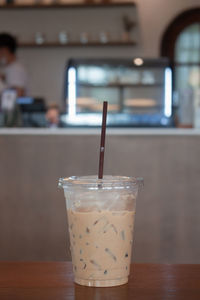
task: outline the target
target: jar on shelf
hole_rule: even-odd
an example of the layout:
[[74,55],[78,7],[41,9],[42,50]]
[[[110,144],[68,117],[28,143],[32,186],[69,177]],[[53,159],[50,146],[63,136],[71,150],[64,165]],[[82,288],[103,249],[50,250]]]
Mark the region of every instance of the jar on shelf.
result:
[[99,34],[99,39],[100,43],[103,43],[104,44],[109,42],[109,34],[107,32],[103,31],[102,30]]
[[36,32],[35,35],[35,42],[37,45],[41,45],[44,44],[45,40],[45,35],[44,34],[40,32]]
[[80,35],[80,42],[83,44],[87,44],[89,41],[89,34],[86,32],[82,32]]
[[60,31],[58,35],[58,39],[60,44],[67,44],[69,41],[69,35],[66,31],[62,30],[63,31]]

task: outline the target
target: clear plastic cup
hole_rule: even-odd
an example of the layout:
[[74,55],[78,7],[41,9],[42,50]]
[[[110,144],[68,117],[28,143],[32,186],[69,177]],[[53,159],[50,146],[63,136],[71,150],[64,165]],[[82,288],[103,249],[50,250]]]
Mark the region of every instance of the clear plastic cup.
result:
[[66,200],[66,204],[68,219],[68,225],[70,236],[70,247],[72,258],[74,277],[74,281],[80,285],[100,287],[104,287],[121,285],[127,283],[130,269],[132,243],[133,241],[133,233],[137,194],[139,186],[142,182],[142,179],[118,176],[106,176],[102,179],[98,179],[97,176],[85,176],[79,177],[60,178],[59,182],[59,186],[63,187]]

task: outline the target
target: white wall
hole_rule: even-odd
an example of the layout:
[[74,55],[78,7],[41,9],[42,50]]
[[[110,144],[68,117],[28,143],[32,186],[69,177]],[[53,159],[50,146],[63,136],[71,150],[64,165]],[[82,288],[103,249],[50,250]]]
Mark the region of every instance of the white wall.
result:
[[142,55],[150,57],[155,57],[159,56],[160,46],[160,42],[163,34],[167,26],[171,23],[173,19],[184,11],[187,10],[198,7],[200,7],[200,0],[136,0],[136,4],[137,2],[140,25],[141,35],[141,51]]
[[122,24],[121,17],[126,14],[135,19],[138,24],[133,33],[133,38],[138,42],[137,46],[131,47],[105,47],[91,48],[83,47],[79,48],[25,49],[20,49],[18,54],[20,59],[27,68],[30,78],[30,91],[32,96],[42,96],[49,102],[56,101],[61,104],[64,78],[64,71],[67,60],[72,57],[131,57],[136,56],[155,57],[159,57],[160,40],[165,29],[172,20],[184,10],[199,6],[199,0],[136,0],[137,5],[136,8],[111,8],[107,9],[99,8],[95,10],[91,9],[81,9],[43,10],[0,11],[0,31],[9,31],[17,35],[24,41],[30,40],[34,40],[34,33],[38,31],[46,33],[46,38],[50,41],[56,40],[58,31],[65,29],[71,33],[71,38],[75,40],[79,38],[79,33],[83,31],[90,32],[92,38],[98,37],[98,32],[103,30],[109,32],[113,39],[119,39],[122,35]]

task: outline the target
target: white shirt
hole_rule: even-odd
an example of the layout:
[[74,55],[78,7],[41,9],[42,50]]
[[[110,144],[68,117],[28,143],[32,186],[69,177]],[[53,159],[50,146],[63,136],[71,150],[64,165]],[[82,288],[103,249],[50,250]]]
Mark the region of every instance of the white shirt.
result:
[[5,67],[4,71],[5,77],[5,81],[6,85],[8,88],[15,87],[23,88],[26,95],[27,89],[27,74],[22,64],[16,60],[7,66]]

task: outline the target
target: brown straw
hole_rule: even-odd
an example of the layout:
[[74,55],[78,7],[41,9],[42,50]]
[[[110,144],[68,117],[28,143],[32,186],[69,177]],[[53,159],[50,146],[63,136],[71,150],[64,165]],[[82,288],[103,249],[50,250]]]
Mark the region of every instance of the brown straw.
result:
[[107,111],[107,107],[108,103],[109,102],[105,101],[103,103],[103,113],[102,120],[101,135],[100,150],[99,163],[98,178],[101,179],[103,178],[103,174],[104,158],[105,146],[106,128]]

